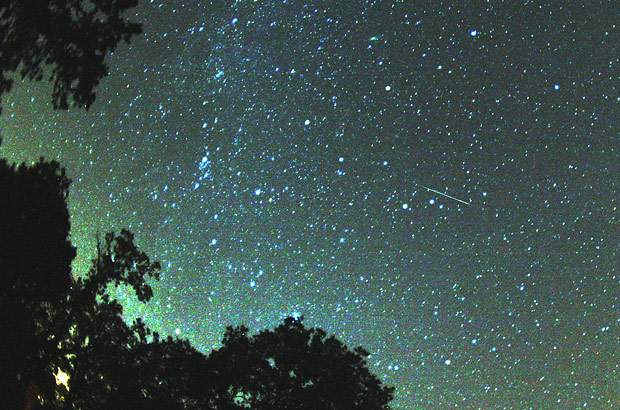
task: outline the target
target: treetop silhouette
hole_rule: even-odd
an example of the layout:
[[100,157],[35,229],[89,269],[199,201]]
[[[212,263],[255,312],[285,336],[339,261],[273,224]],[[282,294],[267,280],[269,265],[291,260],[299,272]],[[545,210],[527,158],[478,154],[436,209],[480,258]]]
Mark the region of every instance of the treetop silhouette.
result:
[[40,81],[46,78],[53,83],[52,101],[54,109],[68,109],[70,101],[73,106],[89,108],[95,99],[94,90],[102,78],[108,74],[108,67],[104,61],[106,55],[113,51],[120,41],[129,42],[131,37],[141,32],[141,25],[126,19],[122,16],[125,11],[137,5],[138,0],[5,0],[0,3],[0,97],[11,89],[14,82],[13,73],[19,73],[22,79]]
[[265,330],[254,336],[248,336],[248,329],[244,327],[228,327],[223,340],[223,347],[210,355],[207,362],[209,369],[218,376],[213,379],[215,392],[213,406],[218,409],[239,408],[265,409],[350,410],[361,409],[376,410],[389,409],[388,403],[393,399],[393,388],[384,386],[379,379],[370,372],[365,358],[370,354],[362,348],[351,350],[341,342],[321,329],[305,327],[301,320],[290,317],[274,330]]

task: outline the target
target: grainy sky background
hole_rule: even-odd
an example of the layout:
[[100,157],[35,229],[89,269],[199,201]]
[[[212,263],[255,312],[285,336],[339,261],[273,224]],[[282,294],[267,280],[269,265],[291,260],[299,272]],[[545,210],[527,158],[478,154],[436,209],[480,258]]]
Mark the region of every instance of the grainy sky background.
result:
[[107,59],[112,70],[98,90],[98,98],[90,111],[52,112],[48,86],[23,84],[4,98],[0,127],[4,141],[0,154],[16,161],[31,161],[42,155],[61,161],[74,181],[70,198],[73,240],[80,248],[75,272],[84,272],[94,249],[94,232],[130,227],[142,248],[166,267],[153,301],[144,307],[125,297],[129,315],[141,314],[158,331],[188,338],[205,353],[217,345],[226,325],[246,323],[253,330],[276,326],[287,315],[304,314],[309,325],[322,327],[350,344],[370,349],[372,370],[396,389],[395,409],[617,409],[620,405],[620,261],[620,125],[620,5],[613,1],[502,2],[498,1],[231,1],[218,4],[192,1],[144,2],[134,11],[145,33]]

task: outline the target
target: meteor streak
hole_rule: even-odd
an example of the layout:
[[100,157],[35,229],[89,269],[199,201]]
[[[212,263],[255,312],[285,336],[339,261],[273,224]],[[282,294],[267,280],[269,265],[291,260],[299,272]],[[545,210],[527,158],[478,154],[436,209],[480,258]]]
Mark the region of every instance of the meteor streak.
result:
[[467,205],[471,205],[471,203],[452,196],[442,192],[436,190],[425,186],[420,184],[415,184],[427,190],[438,194],[451,199]]

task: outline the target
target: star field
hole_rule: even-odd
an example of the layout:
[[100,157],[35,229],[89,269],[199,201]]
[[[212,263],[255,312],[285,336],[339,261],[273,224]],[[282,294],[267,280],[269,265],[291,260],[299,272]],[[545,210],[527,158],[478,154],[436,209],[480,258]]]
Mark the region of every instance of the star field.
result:
[[254,330],[275,326],[287,315],[304,315],[308,324],[324,328],[352,346],[362,345],[371,352],[370,367],[383,381],[396,386],[395,409],[616,409],[620,404],[620,314],[620,139],[619,114],[620,7],[612,2],[524,2],[518,6],[497,2],[454,2],[360,1],[296,1],[171,2],[145,1],[134,11],[145,32],[109,57],[110,73],[97,91],[97,100],[89,111],[53,112],[46,85],[24,83],[4,98],[0,127],[4,139],[0,154],[14,161],[31,161],[42,155],[60,160],[74,181],[69,199],[74,243],[80,248],[74,271],[84,273],[94,250],[95,233],[128,226],[142,249],[165,266],[151,303],[142,305],[119,290],[129,316],[142,315],[155,330],[188,338],[205,353],[217,346],[226,325],[244,323]]

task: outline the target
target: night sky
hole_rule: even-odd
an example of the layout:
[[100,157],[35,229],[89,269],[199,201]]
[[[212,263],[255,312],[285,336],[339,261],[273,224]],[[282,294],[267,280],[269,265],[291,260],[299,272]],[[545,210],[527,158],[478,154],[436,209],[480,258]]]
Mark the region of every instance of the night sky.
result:
[[142,315],[155,330],[185,338],[206,353],[218,345],[226,325],[246,323],[253,331],[274,326],[290,315],[304,315],[306,324],[323,328],[352,346],[362,345],[371,352],[370,367],[384,382],[396,386],[396,409],[616,409],[620,407],[620,74],[620,5],[613,1],[562,2],[436,1],[231,1],[220,7],[196,1],[141,2],[133,18],[144,23],[144,33],[109,56],[110,73],[97,90],[98,99],[89,111],[53,112],[47,84],[20,84],[3,99],[1,156],[28,163],[42,155],[61,161],[74,181],[69,199],[74,243],[80,248],[74,270],[84,273],[94,252],[95,233],[129,227],[141,248],[165,267],[155,298],[146,306],[124,295],[128,316]]

